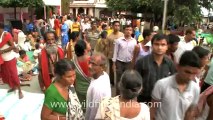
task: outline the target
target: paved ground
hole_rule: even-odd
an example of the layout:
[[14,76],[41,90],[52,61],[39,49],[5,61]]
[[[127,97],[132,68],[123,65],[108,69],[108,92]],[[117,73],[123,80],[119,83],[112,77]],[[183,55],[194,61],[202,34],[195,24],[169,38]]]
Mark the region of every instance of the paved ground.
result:
[[7,91],[9,88],[6,84],[2,85],[0,85],[0,113],[4,115],[6,119],[7,120],[40,120],[40,113],[42,106],[44,98],[44,95],[40,90],[37,79],[37,76],[34,76],[32,80],[33,81],[25,82],[23,83],[28,83],[32,86],[28,87],[26,86],[22,87],[24,98],[20,100],[18,98],[18,91],[13,92],[11,93],[7,93]]
[[[2,114],[5,116],[6,120],[40,120],[40,114],[44,98],[44,94],[40,91],[40,88],[38,83],[37,76],[33,76],[33,78],[31,81],[23,82],[24,83],[28,83],[32,86],[28,87],[28,86],[21,87],[22,90],[24,95],[24,98],[20,100],[18,98],[18,91],[13,92],[11,93],[7,93],[7,91],[9,88],[6,84],[2,85],[0,85],[0,114]],[[115,95],[115,91],[113,86],[112,89],[113,96]]]

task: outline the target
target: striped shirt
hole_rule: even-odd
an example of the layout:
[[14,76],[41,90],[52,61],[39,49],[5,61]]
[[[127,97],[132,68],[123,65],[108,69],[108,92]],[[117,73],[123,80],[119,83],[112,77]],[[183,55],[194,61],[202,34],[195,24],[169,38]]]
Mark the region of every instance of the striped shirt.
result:
[[122,62],[131,62],[133,57],[133,53],[134,49],[137,44],[137,41],[133,38],[128,39],[128,40],[123,37],[121,37],[117,39],[115,43],[114,52],[112,60],[113,62],[117,62],[115,61],[118,60]]

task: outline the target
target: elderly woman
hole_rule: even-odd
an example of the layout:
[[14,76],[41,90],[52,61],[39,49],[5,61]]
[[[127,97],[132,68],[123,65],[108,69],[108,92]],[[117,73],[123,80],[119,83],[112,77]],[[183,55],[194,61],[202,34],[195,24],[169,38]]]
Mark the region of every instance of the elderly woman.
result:
[[[90,56],[88,54],[88,44],[83,40],[78,40],[74,48],[76,56],[73,60],[75,65],[77,69],[76,70],[76,78],[77,78],[74,85],[75,85],[75,89],[78,96],[80,102],[82,103],[85,103],[86,99],[87,90],[89,86],[90,82],[90,80],[89,65]],[[85,104],[84,104],[83,109],[84,111],[85,109]]]
[[76,77],[75,67],[74,64],[67,60],[62,59],[64,60],[59,60],[55,65],[55,74],[57,75],[54,82],[49,86],[45,93],[45,98],[43,106],[41,113],[41,119],[44,120],[73,120],[80,119],[80,120],[84,119],[83,116],[83,112],[74,88],[73,85],[75,81]]
[[138,72],[134,70],[128,70],[123,73],[123,74],[120,81],[119,86],[120,91],[121,95],[113,98],[107,99],[103,99],[99,106],[99,107],[98,111],[96,115],[96,119],[100,120],[104,119],[111,120],[150,120],[150,115],[149,108],[146,104],[137,102],[137,97],[142,89],[142,78]]

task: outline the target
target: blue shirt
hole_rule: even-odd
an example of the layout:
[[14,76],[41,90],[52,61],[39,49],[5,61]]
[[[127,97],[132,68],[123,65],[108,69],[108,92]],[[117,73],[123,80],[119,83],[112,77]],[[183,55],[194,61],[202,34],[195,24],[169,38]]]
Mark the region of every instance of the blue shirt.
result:
[[32,25],[34,24],[30,23],[29,24],[28,23],[26,27],[27,31],[33,31],[34,26]]
[[68,32],[69,28],[67,24],[63,24],[61,28],[62,42],[62,46],[67,44],[69,41]]

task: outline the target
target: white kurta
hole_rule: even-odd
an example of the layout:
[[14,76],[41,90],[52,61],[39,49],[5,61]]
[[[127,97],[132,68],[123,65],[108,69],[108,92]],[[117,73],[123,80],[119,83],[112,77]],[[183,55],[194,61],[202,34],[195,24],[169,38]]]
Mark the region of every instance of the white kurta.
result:
[[86,117],[85,115],[86,120],[94,120],[97,112],[98,106],[99,108],[99,103],[101,102],[102,98],[107,97],[111,97],[111,89],[109,76],[105,71],[103,75],[102,75],[97,79],[92,79],[88,89],[87,92],[87,100]]

